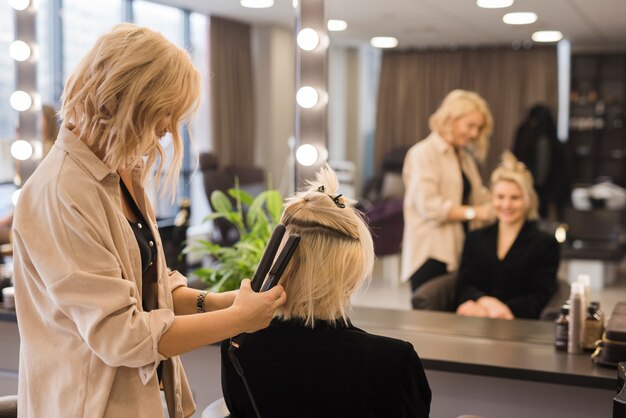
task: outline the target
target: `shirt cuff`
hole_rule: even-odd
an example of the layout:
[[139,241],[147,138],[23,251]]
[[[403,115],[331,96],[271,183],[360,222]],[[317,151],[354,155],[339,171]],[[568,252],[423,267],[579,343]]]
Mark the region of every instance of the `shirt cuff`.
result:
[[155,373],[158,366],[161,361],[168,358],[164,356],[158,351],[158,343],[164,333],[167,332],[172,325],[175,317],[174,312],[166,309],[158,309],[149,312],[149,324],[155,361],[139,368],[139,374],[143,385],[146,385],[152,378]]

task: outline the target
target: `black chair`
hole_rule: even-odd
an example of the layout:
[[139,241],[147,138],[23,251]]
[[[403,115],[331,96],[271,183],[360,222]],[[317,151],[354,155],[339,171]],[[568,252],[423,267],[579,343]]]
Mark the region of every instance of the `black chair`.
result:
[[0,418],[17,418],[17,413],[18,399],[17,395],[10,395],[6,396],[0,396]]

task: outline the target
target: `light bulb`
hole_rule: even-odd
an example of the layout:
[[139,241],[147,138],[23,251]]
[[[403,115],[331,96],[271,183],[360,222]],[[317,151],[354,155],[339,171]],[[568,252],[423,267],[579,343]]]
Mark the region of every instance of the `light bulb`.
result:
[[9,2],[10,6],[16,10],[21,11],[27,9],[30,4],[30,0],[9,0]]
[[312,108],[317,104],[319,99],[319,95],[316,89],[310,86],[302,86],[298,91],[296,95],[296,100],[299,105],[304,108]]
[[514,2],[514,0],[477,0],[476,4],[477,4],[478,7],[485,8],[503,8],[510,7]]
[[14,60],[19,61],[24,61],[28,59],[31,55],[31,49],[28,44],[22,41],[18,40],[12,43],[9,47],[9,54]]
[[370,41],[370,45],[377,48],[393,48],[397,46],[398,45],[398,41],[396,38],[392,37],[373,37]]
[[33,152],[33,148],[31,144],[27,141],[23,140],[15,140],[11,145],[10,151],[12,156],[16,159],[21,161],[28,160],[32,156]]
[[504,15],[502,19],[504,23],[512,25],[520,25],[531,24],[537,21],[538,15],[532,12],[516,12],[514,13],[508,13]]
[[18,90],[11,94],[10,99],[10,103],[12,107],[16,110],[21,111],[25,111],[29,109],[32,105],[33,101],[30,95],[23,91]]
[[327,21],[327,29],[330,31],[343,31],[347,29],[347,22],[343,20],[331,19]]
[[251,8],[268,8],[273,6],[274,4],[274,0],[240,0],[240,4],[242,7]]
[[539,31],[532,33],[531,39],[535,42],[557,42],[559,41],[564,37],[560,31],[550,30],[546,30],[544,31]]
[[320,39],[318,33],[314,29],[308,28],[304,28],[298,33],[297,38],[297,43],[300,48],[306,51],[310,51],[315,49],[319,44]]
[[14,206],[16,206],[19,198],[20,192],[21,194],[21,189],[17,189],[12,193],[11,197],[11,201]]
[[310,144],[302,144],[296,151],[296,161],[303,166],[310,166],[314,164],[317,160],[319,155],[318,151],[316,147]]

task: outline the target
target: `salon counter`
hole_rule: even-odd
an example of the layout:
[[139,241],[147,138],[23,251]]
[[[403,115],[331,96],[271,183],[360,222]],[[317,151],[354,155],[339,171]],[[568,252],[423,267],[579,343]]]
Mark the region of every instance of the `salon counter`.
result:
[[[616,370],[592,365],[588,354],[573,355],[555,351],[553,347],[553,324],[549,322],[520,320],[511,321],[461,317],[447,313],[420,311],[398,311],[370,308],[355,308],[350,316],[354,325],[369,332],[409,341],[413,344],[424,365],[433,394],[431,417],[454,417],[466,414],[473,414],[485,417],[505,416],[510,418],[534,416],[567,417],[611,416],[612,400],[617,388]],[[198,405],[198,411],[193,417],[200,417],[200,412],[213,401],[221,396],[219,346],[208,346],[182,356],[183,362]],[[0,310],[0,395],[15,393],[17,385],[17,373],[19,338],[14,312]]]

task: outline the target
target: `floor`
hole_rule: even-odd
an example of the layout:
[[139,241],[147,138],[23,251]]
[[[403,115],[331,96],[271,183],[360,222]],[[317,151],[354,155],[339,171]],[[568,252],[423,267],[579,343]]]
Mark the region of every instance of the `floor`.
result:
[[[404,310],[412,310],[410,300],[410,286],[409,282],[399,283],[391,278],[397,277],[399,258],[376,260],[373,276],[369,285],[365,285],[353,295],[352,302],[354,306],[362,306]],[[591,290],[591,300],[599,301],[603,311],[609,316],[616,304],[621,301],[626,302],[626,258],[621,264],[615,268],[615,281],[601,289]],[[559,272],[559,277],[567,277],[567,264],[564,263]]]

